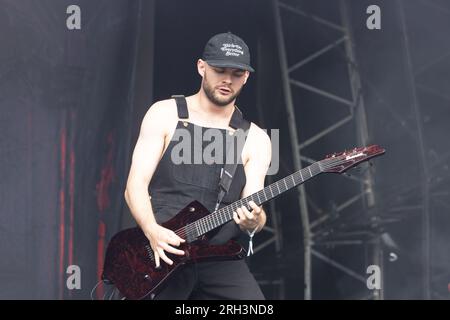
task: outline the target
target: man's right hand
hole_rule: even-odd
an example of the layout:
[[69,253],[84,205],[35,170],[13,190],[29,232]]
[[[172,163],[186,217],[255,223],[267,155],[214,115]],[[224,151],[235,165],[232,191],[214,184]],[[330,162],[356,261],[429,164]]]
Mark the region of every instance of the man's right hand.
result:
[[173,231],[154,223],[148,228],[144,232],[146,236],[149,240],[154,253],[155,261],[157,269],[160,265],[160,258],[166,262],[167,264],[172,265],[173,261],[167,257],[165,251],[173,254],[180,255],[185,255],[184,251],[175,248],[172,246],[178,246],[186,241],[177,235]]

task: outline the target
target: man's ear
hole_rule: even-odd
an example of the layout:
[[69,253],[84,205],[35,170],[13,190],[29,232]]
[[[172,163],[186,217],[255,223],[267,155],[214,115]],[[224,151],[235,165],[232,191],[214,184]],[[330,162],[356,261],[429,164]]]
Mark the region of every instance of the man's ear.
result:
[[244,78],[245,76],[244,81],[244,83],[245,85],[250,75],[250,72],[249,71],[245,71],[245,73]]
[[197,68],[199,75],[203,78],[205,73],[206,63],[206,62],[201,59],[198,59],[197,64]]

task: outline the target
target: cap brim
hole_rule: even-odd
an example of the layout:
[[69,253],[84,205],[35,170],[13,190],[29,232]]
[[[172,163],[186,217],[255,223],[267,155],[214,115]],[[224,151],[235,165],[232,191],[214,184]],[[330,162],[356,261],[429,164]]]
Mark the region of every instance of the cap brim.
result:
[[216,67],[229,68],[234,68],[244,70],[246,70],[250,72],[254,72],[255,71],[251,66],[234,62],[219,60],[205,60],[206,63],[208,63],[208,65]]

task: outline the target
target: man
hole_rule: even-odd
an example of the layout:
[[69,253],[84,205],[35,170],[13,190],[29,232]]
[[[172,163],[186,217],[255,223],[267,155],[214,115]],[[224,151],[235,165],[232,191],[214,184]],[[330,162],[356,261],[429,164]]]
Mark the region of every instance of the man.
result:
[[[175,164],[173,160],[174,148],[177,142],[173,138],[177,130],[187,130],[195,137],[195,132],[215,128],[225,136],[233,132],[235,128],[230,127],[230,120],[241,113],[235,106],[236,99],[253,69],[250,65],[250,55],[248,47],[242,39],[229,32],[216,35],[210,39],[206,45],[202,58],[197,61],[197,70],[202,79],[199,92],[178,101],[172,99],[156,102],[148,111],[143,120],[139,137],[135,147],[125,193],[125,198],[132,214],[148,239],[155,254],[156,267],[161,263],[173,264],[167,253],[183,256],[184,252],[176,248],[185,241],[172,231],[159,225],[172,217],[193,200],[198,200],[212,212],[215,206],[219,191],[218,184],[223,163]],[[172,278],[156,299],[265,299],[244,260],[205,262],[186,266]],[[228,204],[262,189],[271,158],[271,146],[269,136],[252,122],[241,155],[241,161],[236,170],[229,190],[223,199],[221,206]],[[263,209],[250,202],[251,211],[244,207],[238,209],[233,214],[234,220],[225,225],[211,241],[215,243],[224,243],[231,238],[237,237],[240,232],[259,232],[266,223],[266,215]]]

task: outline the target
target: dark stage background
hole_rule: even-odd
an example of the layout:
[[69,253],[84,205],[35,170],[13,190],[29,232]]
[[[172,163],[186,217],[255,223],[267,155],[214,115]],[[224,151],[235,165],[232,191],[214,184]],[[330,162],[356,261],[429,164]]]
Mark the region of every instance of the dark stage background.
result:
[[[88,299],[101,274],[106,244],[118,230],[134,225],[123,197],[132,152],[143,116],[152,103],[175,94],[190,95],[198,90],[200,81],[195,66],[206,42],[215,33],[233,31],[249,44],[256,73],[252,74],[237,103],[248,119],[267,129],[279,129],[280,170],[268,182],[292,173],[295,169],[294,153],[299,151],[292,145],[284,75],[276,6],[278,2],[286,56],[289,66],[307,57],[309,62],[291,72],[291,85],[302,83],[291,95],[295,108],[296,131],[301,144],[348,114],[358,116],[301,148],[303,167],[311,159],[320,160],[327,154],[361,145],[359,119],[363,105],[367,122],[367,141],[387,148],[386,155],[352,174],[358,178],[369,172],[373,177],[372,194],[376,200],[369,205],[364,195],[348,202],[362,187],[347,177],[325,174],[305,184],[310,221],[325,220],[313,229],[313,249],[310,297],[305,296],[305,249],[304,244],[305,226],[300,213],[299,192],[293,191],[265,206],[269,216],[268,229],[257,236],[258,252],[247,261],[268,299],[448,299],[450,279],[450,192],[449,188],[450,80],[450,4],[443,0],[342,1],[322,0],[230,0],[226,2],[199,0],[97,0],[93,1],[39,0],[0,0],[0,198],[0,299]],[[383,278],[382,289],[373,291],[366,287],[367,269],[377,255]],[[374,4],[381,8],[381,30],[368,30],[366,7]],[[81,30],[69,30],[66,26],[69,5],[78,5],[81,10]],[[70,290],[66,284],[69,265],[80,266],[82,288]],[[358,73],[360,79],[355,99],[355,82],[348,75],[349,70]],[[109,290],[101,285],[92,294],[100,300]],[[331,26],[346,23],[347,38],[340,40],[342,30]],[[314,57],[315,52],[327,47],[331,42],[333,46]],[[351,39],[351,47],[345,47],[346,41]]]

